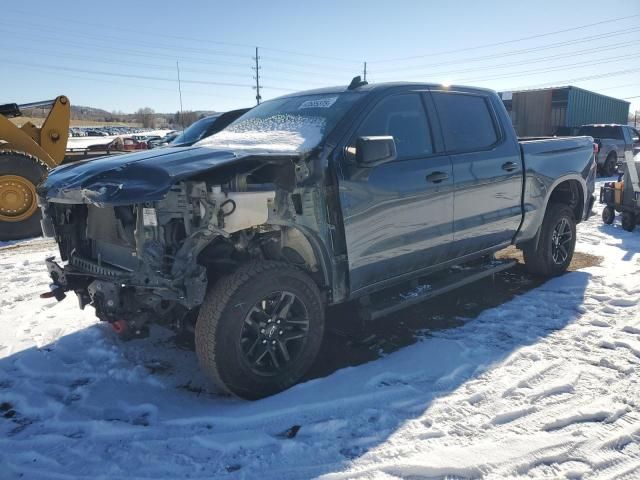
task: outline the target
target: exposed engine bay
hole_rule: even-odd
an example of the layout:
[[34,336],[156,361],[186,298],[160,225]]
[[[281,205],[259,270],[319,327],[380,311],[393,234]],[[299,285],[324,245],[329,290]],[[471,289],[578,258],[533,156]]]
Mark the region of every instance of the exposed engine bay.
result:
[[202,303],[208,284],[245,262],[255,259],[279,259],[298,265],[313,275],[322,275],[313,246],[301,231],[306,225],[317,231],[328,231],[326,209],[319,208],[317,187],[297,187],[309,172],[289,160],[254,163],[249,172],[229,171],[221,183],[219,174],[181,181],[173,185],[161,200],[131,205],[107,205],[43,202],[43,230],[47,236],[55,236],[59,244],[61,257],[67,264],[64,268],[48,258],[47,266],[54,281],[51,292],[60,299],[68,289],[76,292],[82,309],[89,304],[94,306],[98,317],[113,324],[127,319],[127,329],[138,332],[150,321],[168,324],[179,323]]

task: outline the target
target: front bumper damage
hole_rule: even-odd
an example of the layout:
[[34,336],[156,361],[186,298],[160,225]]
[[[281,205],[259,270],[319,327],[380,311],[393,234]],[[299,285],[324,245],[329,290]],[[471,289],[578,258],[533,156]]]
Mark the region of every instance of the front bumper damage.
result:
[[61,266],[51,257],[44,260],[52,281],[48,297],[54,297],[59,301],[65,298],[66,292],[75,291],[81,309],[88,305],[93,305],[99,318],[121,328],[125,319],[127,330],[140,331],[145,324],[153,322],[158,323],[178,322],[191,309],[201,304],[205,295],[207,283],[206,270],[201,267],[198,274],[185,283],[140,271],[132,272],[103,264],[72,254],[67,265]]

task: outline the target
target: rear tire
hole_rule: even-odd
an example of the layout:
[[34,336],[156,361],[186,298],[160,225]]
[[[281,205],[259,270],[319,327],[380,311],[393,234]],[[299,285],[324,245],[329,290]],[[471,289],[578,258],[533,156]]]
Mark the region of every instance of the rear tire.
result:
[[629,232],[631,232],[635,229],[636,225],[636,219],[634,214],[630,212],[623,212],[621,218],[621,224],[623,229]]
[[243,265],[235,272],[218,280],[208,292],[200,309],[195,330],[196,350],[200,365],[214,384],[220,391],[248,399],[257,399],[277,393],[292,386],[300,380],[314,361],[320,348],[324,331],[324,307],[320,293],[314,281],[303,271],[286,263],[270,261],[260,261]]
[[617,172],[617,155],[614,153],[610,153],[607,158],[604,165],[602,170],[604,175],[609,177],[614,176]]
[[603,209],[602,214],[602,219],[604,223],[609,225],[613,223],[615,218],[615,210],[612,206],[607,206]]
[[7,151],[0,151],[0,241],[14,240],[41,235],[41,227],[40,223],[41,213],[37,205],[37,199],[35,195],[35,187],[45,180],[47,175],[47,168],[37,159],[29,155],[17,152]]
[[566,271],[572,259],[575,247],[576,237],[576,224],[572,208],[562,204],[554,203],[548,206],[543,221],[537,247],[530,245],[523,248],[523,254],[526,267],[533,274],[546,277],[552,277],[560,275]]

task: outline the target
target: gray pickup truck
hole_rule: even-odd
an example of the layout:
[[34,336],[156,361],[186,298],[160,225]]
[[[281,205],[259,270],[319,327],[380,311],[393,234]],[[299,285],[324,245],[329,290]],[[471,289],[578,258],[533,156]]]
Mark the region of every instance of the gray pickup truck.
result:
[[637,129],[627,125],[609,124],[594,124],[592,125],[583,125],[578,131],[578,136],[592,136],[598,147],[598,152],[596,158],[598,169],[603,175],[612,176],[618,172],[618,167],[624,160],[626,150],[635,154],[640,151],[640,134]]
[[81,307],[92,304],[98,317],[123,335],[138,335],[151,322],[195,330],[196,350],[201,366],[220,390],[246,398],[258,398],[286,389],[299,381],[316,357],[323,339],[325,306],[357,300],[366,316],[376,318],[512,265],[494,260],[493,253],[512,244],[523,250],[526,266],[537,275],[554,276],[564,272],[573,256],[577,224],[590,216],[596,171],[592,138],[582,137],[518,141],[503,103],[493,91],[468,87],[410,83],[365,84],[356,77],[349,86],[296,93],[265,102],[246,113],[223,131],[190,147],[148,151],[58,167],[39,189],[45,235],[55,237],[64,266],[47,259],[53,286],[48,294],[62,300],[67,290],[76,292]]

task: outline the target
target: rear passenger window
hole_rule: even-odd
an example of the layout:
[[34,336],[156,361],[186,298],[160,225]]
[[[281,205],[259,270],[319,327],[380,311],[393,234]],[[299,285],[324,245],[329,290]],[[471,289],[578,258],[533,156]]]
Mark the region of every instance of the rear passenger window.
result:
[[395,141],[397,153],[399,159],[418,156],[433,153],[433,149],[427,117],[419,94],[410,93],[390,96],[379,102],[373,109],[358,129],[356,137],[365,136],[393,136]]
[[448,151],[469,151],[486,149],[498,141],[498,137],[492,115],[485,97],[458,93],[432,92],[433,97],[440,120],[446,147]]

